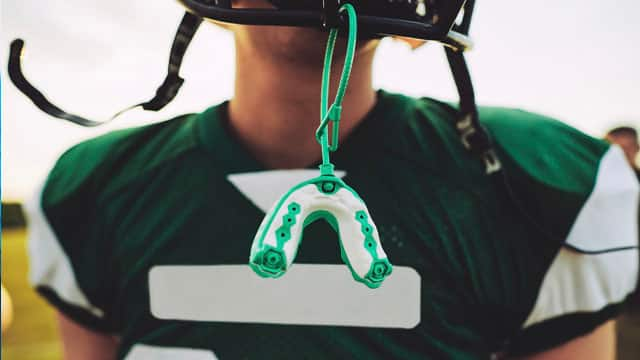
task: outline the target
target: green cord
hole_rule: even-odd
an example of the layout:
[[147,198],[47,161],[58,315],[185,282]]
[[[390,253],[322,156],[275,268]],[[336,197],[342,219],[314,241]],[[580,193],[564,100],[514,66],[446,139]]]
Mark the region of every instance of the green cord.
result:
[[[322,79],[321,98],[321,122],[316,132],[316,137],[321,146],[322,152],[322,175],[333,175],[333,166],[330,162],[330,152],[336,151],[338,147],[339,133],[339,124],[342,107],[342,102],[345,94],[352,68],[356,45],[357,37],[357,21],[355,9],[352,5],[347,3],[341,6],[340,12],[346,12],[348,17],[348,38],[347,47],[343,69],[335,99],[330,108],[328,110],[329,87],[330,83],[332,59],[336,40],[338,32],[338,28],[331,29],[329,35],[325,54],[325,58]],[[328,125],[331,120],[333,123],[332,140],[330,145],[328,137]]]
[[326,47],[321,89],[321,111],[320,116],[321,124],[316,133],[316,137],[321,146],[323,164],[325,168],[330,164],[330,158],[327,131],[328,119],[326,116],[328,104],[329,92],[329,87],[331,72],[333,53],[338,32],[337,29],[331,29]]

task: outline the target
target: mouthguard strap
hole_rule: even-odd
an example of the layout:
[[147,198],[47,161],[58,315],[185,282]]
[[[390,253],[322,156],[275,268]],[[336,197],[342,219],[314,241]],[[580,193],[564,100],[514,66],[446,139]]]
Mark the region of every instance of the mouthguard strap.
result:
[[[339,132],[339,124],[342,107],[342,103],[348,84],[352,68],[354,58],[357,39],[357,16],[353,6],[347,3],[341,6],[339,12],[346,12],[348,19],[348,33],[347,48],[342,72],[339,84],[335,98],[330,108],[328,108],[329,89],[331,74],[331,68],[336,39],[339,30],[335,27],[330,30],[325,56],[322,79],[321,96],[321,122],[316,132],[316,139],[320,143],[322,151],[322,164],[323,168],[330,168],[330,152],[338,150]],[[329,144],[328,131],[329,121],[333,123],[332,130],[332,139]]]

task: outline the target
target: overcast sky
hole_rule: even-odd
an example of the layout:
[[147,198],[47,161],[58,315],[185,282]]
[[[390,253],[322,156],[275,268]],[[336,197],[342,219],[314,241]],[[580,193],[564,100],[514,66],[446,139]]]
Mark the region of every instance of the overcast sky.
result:
[[[26,76],[43,89],[53,102],[65,109],[94,118],[103,118],[126,106],[149,98],[163,79],[170,45],[183,11],[176,1],[169,0],[2,0],[0,10],[2,74],[2,200],[21,200],[27,197],[63,150],[81,140],[117,128],[133,126],[168,118],[179,113],[200,111],[231,96],[233,89],[234,55],[232,37],[211,24],[202,27],[186,57],[182,74],[187,80],[180,95],[161,113],[130,112],[111,125],[96,129],[86,129],[48,117],[38,110],[8,82],[5,69],[9,43],[15,37],[23,37],[27,43],[24,61]],[[487,0],[479,1],[471,31],[477,46],[468,56],[479,102],[485,104],[519,107],[553,116],[595,136],[600,136],[608,127],[623,123],[640,126],[640,14],[640,0],[599,1],[593,0],[541,0],[535,1]],[[432,44],[412,53],[401,43],[384,41],[376,60],[374,78],[376,87],[421,96],[455,99],[455,90],[441,47]]]

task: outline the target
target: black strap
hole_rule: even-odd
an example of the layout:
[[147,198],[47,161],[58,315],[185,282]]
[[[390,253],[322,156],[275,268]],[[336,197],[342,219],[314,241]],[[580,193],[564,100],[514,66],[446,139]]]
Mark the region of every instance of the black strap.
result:
[[489,145],[488,138],[482,131],[477,130],[482,128],[479,123],[474,91],[467,65],[462,52],[456,51],[449,48],[445,48],[447,59],[449,63],[459,95],[461,117],[457,119],[456,127],[459,132],[465,147],[475,152],[486,150]]
[[40,91],[30,84],[28,80],[24,76],[21,69],[21,57],[24,45],[24,41],[20,39],[12,40],[10,47],[10,54],[8,66],[8,71],[9,77],[13,84],[35,104],[42,111],[54,117],[70,121],[83,126],[95,126],[101,124],[96,122],[68,113],[51,103]]
[[[495,152],[489,132],[480,124],[471,77],[464,56],[463,51],[450,48],[445,46],[446,56],[452,72],[459,95],[460,103],[460,117],[456,120],[455,127],[464,146],[474,154],[482,159],[485,165],[486,173],[491,174],[497,173],[501,168],[501,163]],[[474,0],[467,0],[464,6],[464,13],[461,22],[453,27],[454,30],[464,35],[468,35],[473,13],[475,2]]]
[[163,83],[158,89],[154,98],[147,102],[137,105],[142,107],[146,110],[157,111],[161,109],[174,99],[185,80],[178,75],[186,52],[197,30],[202,22],[202,18],[188,12],[186,12],[182,20],[174,39],[171,50],[168,69],[168,73]]
[[9,76],[14,85],[34,103],[39,109],[53,117],[70,121],[81,126],[92,127],[101,125],[111,121],[127,111],[140,106],[145,110],[158,111],[164,107],[175,98],[184,81],[178,74],[186,51],[202,20],[197,16],[189,13],[185,13],[175,37],[171,51],[167,76],[162,84],[157,90],[154,98],[148,101],[128,107],[118,112],[107,120],[103,121],[92,120],[66,112],[52,103],[36,88],[26,79],[23,73],[21,59],[25,43],[22,39],[14,39],[10,46],[10,55],[8,65]]
[[480,123],[475,98],[474,91],[469,71],[462,51],[458,51],[445,47],[447,57],[460,98],[460,116],[456,121],[455,126],[459,134],[461,141],[466,148],[478,156],[483,160],[487,174],[492,174],[498,172],[501,168],[501,163],[495,152],[489,133]]

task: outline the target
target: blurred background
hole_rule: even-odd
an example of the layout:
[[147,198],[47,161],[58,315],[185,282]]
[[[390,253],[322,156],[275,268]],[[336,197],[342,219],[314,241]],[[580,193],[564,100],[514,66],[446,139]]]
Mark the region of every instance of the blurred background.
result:
[[[231,96],[233,92],[234,57],[233,40],[230,34],[208,23],[201,28],[186,56],[182,74],[186,82],[176,100],[160,113],[147,113],[137,110],[127,113],[111,124],[95,129],[86,129],[44,115],[8,82],[5,68],[10,40],[19,37],[25,39],[24,68],[26,76],[56,104],[66,110],[95,119],[104,119],[123,107],[149,99],[165,76],[169,49],[183,10],[175,0],[3,0],[0,4],[0,58],[2,62],[2,281],[13,301],[13,323],[2,336],[2,357],[6,359],[60,359],[61,353],[52,313],[28,286],[24,220],[19,207],[46,174],[62,151],[81,140],[118,128],[138,126],[186,112],[198,112]],[[633,0],[600,1],[592,0],[494,1],[477,1],[472,33],[477,45],[468,56],[479,104],[522,108],[555,117],[595,137],[603,137],[608,129],[621,125],[640,127],[640,46],[640,2]],[[441,47],[431,43],[413,52],[403,43],[386,39],[381,45],[375,64],[374,81],[376,87],[417,96],[428,96],[448,100],[456,100],[455,88]],[[640,316],[627,315],[619,321],[621,359],[638,359],[640,352]]]

